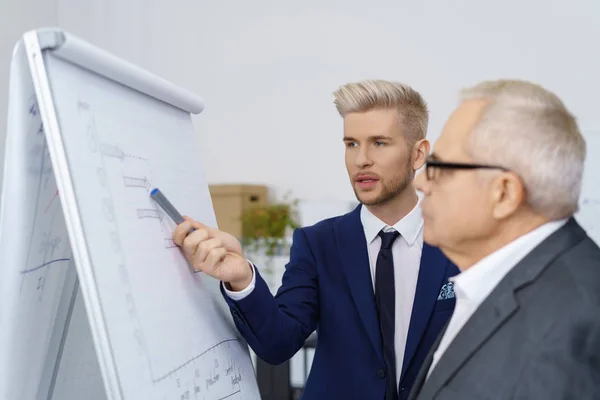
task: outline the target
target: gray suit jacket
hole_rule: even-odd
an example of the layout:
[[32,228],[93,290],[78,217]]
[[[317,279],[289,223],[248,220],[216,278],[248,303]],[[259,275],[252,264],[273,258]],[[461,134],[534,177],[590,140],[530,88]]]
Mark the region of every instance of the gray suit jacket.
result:
[[416,379],[409,400],[450,400],[519,399],[537,400],[572,399],[579,400],[600,399],[600,249],[587,235],[574,219],[570,219],[567,223],[530,252],[496,287],[460,331],[439,361],[429,378],[425,380],[433,355],[443,334],[438,337]]

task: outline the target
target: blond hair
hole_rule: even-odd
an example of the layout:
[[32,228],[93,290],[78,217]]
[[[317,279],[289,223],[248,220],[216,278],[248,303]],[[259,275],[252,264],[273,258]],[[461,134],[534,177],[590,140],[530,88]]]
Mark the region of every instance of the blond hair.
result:
[[413,143],[426,137],[428,126],[428,109],[425,101],[420,94],[409,86],[398,82],[379,80],[364,80],[357,82],[348,83],[338,88],[334,93],[334,103],[339,114],[343,117],[350,113],[363,112],[375,109],[397,109],[406,139]]
[[518,174],[523,181],[526,191],[528,204],[536,211],[552,220],[569,217],[578,211],[584,165],[586,156],[586,145],[575,118],[569,111],[557,95],[534,83],[516,80],[497,80],[482,82],[461,92],[461,101],[474,100],[485,100],[487,104],[470,137],[469,150],[474,159],[480,162],[500,165]]

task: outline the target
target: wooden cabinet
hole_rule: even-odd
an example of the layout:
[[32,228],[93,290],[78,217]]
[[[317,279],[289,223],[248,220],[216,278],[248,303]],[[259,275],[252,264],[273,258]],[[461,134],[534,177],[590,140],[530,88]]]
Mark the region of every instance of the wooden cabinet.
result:
[[267,204],[268,200],[268,188],[263,185],[237,184],[214,184],[209,186],[214,209],[219,229],[240,238],[242,234],[242,222],[240,218],[243,210],[253,206],[263,206]]

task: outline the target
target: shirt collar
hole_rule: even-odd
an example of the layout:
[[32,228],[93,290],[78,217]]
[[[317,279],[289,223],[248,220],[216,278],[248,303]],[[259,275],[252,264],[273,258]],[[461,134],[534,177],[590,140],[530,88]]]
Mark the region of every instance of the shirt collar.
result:
[[[409,246],[413,246],[417,240],[423,226],[423,221],[419,204],[417,204],[407,215],[391,227],[398,231],[403,239],[407,242]],[[384,228],[388,228],[390,227],[374,215],[366,206],[362,205],[361,208],[360,216],[367,242],[369,244],[377,237],[379,232]]]
[[549,236],[565,224],[567,219],[548,222],[520,237],[484,258],[469,268],[454,277],[448,279],[454,283],[457,296],[460,294],[472,301],[479,302],[483,301],[504,277],[529,253],[538,245]]

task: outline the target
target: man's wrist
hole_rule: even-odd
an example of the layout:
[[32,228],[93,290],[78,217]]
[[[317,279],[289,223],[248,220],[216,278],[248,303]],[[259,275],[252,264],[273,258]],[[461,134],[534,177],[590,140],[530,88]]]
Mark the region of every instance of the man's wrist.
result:
[[246,260],[248,268],[248,274],[243,279],[227,282],[225,283],[229,290],[235,292],[239,292],[245,289],[253,282],[254,272],[252,264]]

